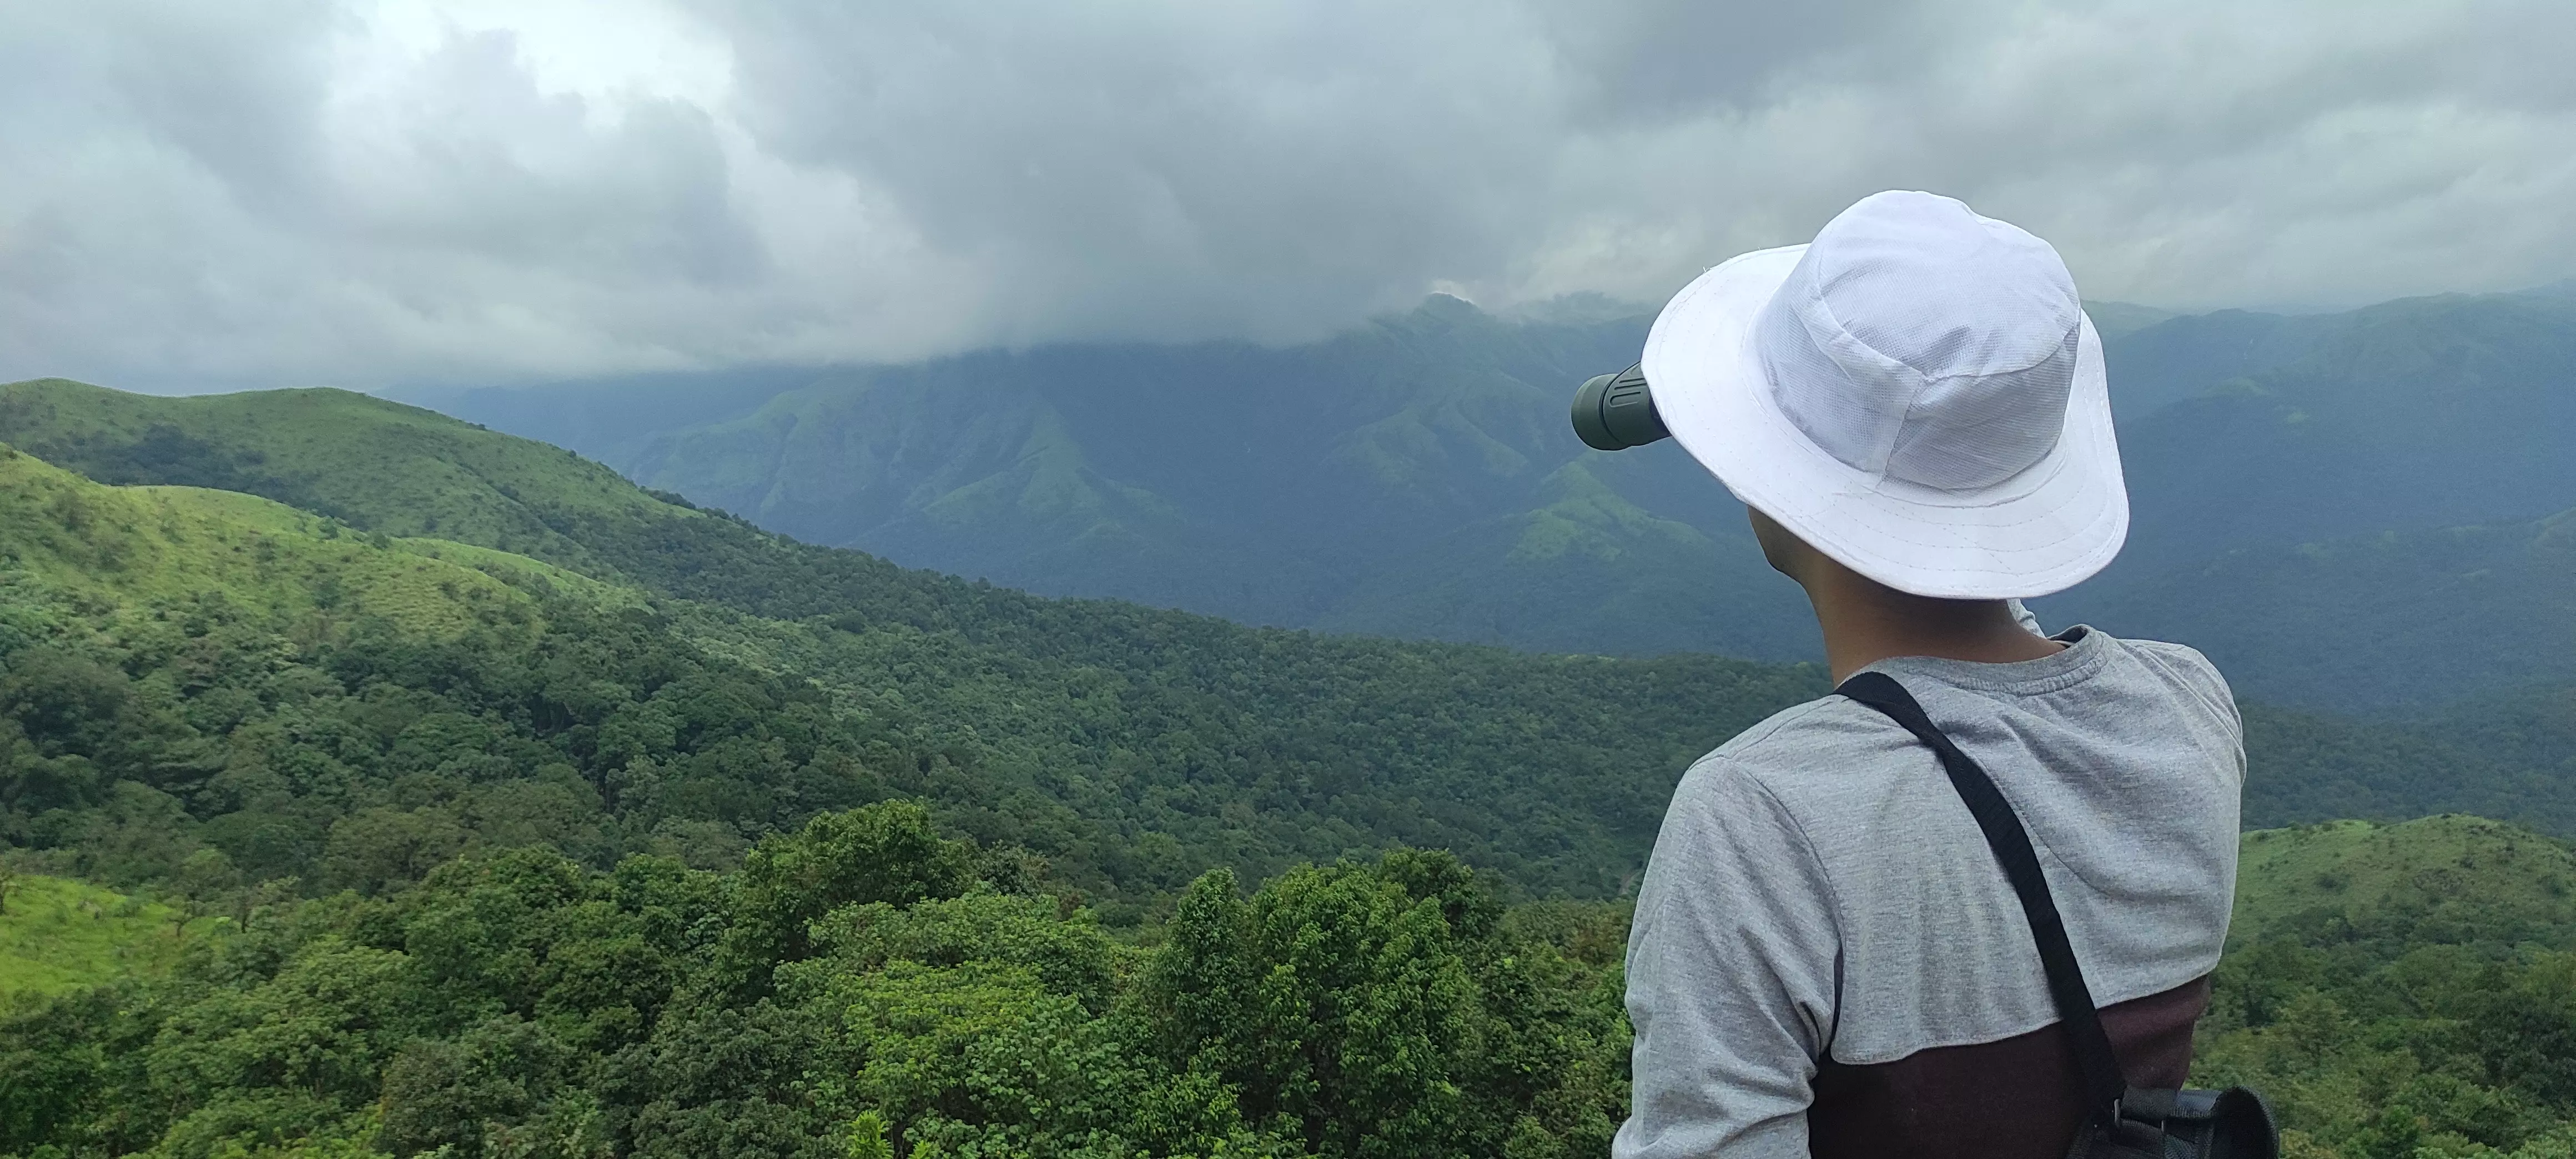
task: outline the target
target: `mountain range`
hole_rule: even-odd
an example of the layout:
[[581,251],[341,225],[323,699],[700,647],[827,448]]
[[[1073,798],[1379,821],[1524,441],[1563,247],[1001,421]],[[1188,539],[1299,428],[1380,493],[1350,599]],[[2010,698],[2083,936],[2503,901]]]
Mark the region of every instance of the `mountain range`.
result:
[[[0,838],[70,851],[108,880],[153,878],[200,845],[259,872],[362,884],[418,871],[421,851],[538,839],[610,860],[621,850],[672,849],[711,859],[828,805],[895,795],[928,799],[959,833],[1044,855],[1078,887],[1132,902],[1217,864],[1255,872],[1400,843],[1450,848],[1535,893],[1617,894],[1644,854],[1676,770],[1747,724],[1825,688],[1822,668],[1685,653],[1626,659],[1265,629],[1107,600],[1042,598],[797,541],[644,489],[571,452],[369,396],[316,389],[168,399],[55,380],[0,386],[0,576],[11,592],[0,650],[0,749],[17,787],[0,794]],[[2576,704],[2547,689],[2488,697],[2406,722],[2248,702],[2248,825],[2469,810],[2576,834]]]
[[[1790,661],[1819,654],[1799,592],[1764,567],[1737,503],[1671,442],[1613,455],[1581,448],[1562,414],[1574,382],[1634,361],[1649,317],[1611,302],[1505,317],[1438,295],[1414,310],[1311,345],[1080,345],[986,352],[920,363],[407,393],[428,407],[596,456],[636,481],[796,537],[1044,593],[1118,597],[1265,624],[1615,655],[1691,650]],[[2129,547],[2102,577],[2036,604],[2044,620],[2182,640],[2207,650],[2251,697],[2330,709],[2417,709],[2494,692],[2576,681],[2576,588],[2561,515],[2576,503],[2576,296],[2558,291],[2408,299],[2339,314],[2171,313],[2117,303],[2090,304],[2104,333],[2135,516]]]
[[1822,689],[1818,669],[1695,655],[1623,660],[1267,630],[1109,601],[1045,599],[799,542],[657,497],[574,453],[359,394],[321,390],[160,399],[53,380],[0,387],[0,670],[0,841],[55,851],[84,875],[131,882],[175,875],[192,849],[212,849],[244,872],[365,888],[406,880],[455,849],[538,840],[609,864],[623,852],[665,850],[722,865],[748,840],[825,809],[891,795],[929,800],[954,831],[1043,855],[1066,884],[1130,905],[1219,864],[1257,873],[1401,843],[1451,848],[1535,892],[1614,895],[1644,853],[1676,769],[1741,727]]

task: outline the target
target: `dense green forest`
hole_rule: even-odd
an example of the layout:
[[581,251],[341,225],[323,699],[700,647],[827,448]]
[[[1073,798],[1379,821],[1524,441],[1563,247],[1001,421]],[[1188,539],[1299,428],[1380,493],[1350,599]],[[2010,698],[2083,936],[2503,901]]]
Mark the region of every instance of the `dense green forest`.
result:
[[[1102,601],[1042,599],[791,541],[641,489],[569,453],[341,391],[154,400],[56,381],[0,388],[0,634],[0,1086],[0,1155],[1597,1155],[1625,1105],[1618,971],[1625,894],[1682,765],[1765,713],[1823,691],[1819,669],[1688,656],[1620,659],[1320,636]],[[2564,1155],[2576,1102],[2564,1075],[2573,871],[2554,839],[2466,820],[2258,834],[2203,1066],[2277,1091],[2308,1155]],[[2369,722],[2248,705],[2251,824],[2477,809],[2576,832],[2564,764],[2576,713],[2548,690],[2420,722]]]
[[[1026,863],[939,834],[920,807],[888,801],[764,839],[737,870],[719,875],[646,854],[600,872],[535,848],[457,859],[404,891],[298,900],[236,894],[221,914],[138,923],[139,904],[82,910],[22,885],[0,926],[126,926],[126,941],[163,946],[130,966],[15,1000],[0,1017],[0,1154],[278,1157],[459,1156],[1598,1156],[1624,1110],[1626,1053],[1618,965],[1626,915],[1615,903],[1504,903],[1495,886],[1446,854],[1407,851],[1287,872],[1254,888],[1222,869],[1203,876],[1143,938],[1119,938],[1026,873]],[[2576,854],[2557,842],[2493,822],[2450,816],[2389,827],[2355,822],[2248,834],[2234,936],[2202,1032],[2195,1082],[2257,1084],[2277,1104],[2293,1159],[2555,1159],[2576,1153]]]

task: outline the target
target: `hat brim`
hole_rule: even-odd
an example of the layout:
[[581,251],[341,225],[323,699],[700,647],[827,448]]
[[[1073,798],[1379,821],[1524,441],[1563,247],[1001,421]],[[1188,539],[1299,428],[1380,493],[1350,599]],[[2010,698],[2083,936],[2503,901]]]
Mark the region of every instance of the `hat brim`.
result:
[[2129,511],[2109,404],[2100,338],[2088,317],[2083,321],[2064,428],[2054,448],[2034,465],[1986,489],[1942,490],[1871,474],[1844,464],[1810,440],[1777,406],[1751,338],[1756,317],[1785,281],[1806,247],[1792,246],[1744,254],[1704,273],[1673,299],[1658,316],[1647,339],[1642,364],[1659,415],[1678,443],[1740,499],[1853,571],[1898,590],[1925,596],[1967,599],[2026,598],[2062,591],[2099,571],[2116,556],[2127,535]]

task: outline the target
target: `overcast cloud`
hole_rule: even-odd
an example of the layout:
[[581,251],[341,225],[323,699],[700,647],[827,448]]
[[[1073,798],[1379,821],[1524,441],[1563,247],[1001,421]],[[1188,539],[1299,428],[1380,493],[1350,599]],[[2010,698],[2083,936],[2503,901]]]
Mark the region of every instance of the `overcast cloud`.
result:
[[504,380],[765,361],[876,360],[1069,338],[1305,338],[1446,289],[1495,308],[1585,290],[1653,302],[1735,251],[1799,240],[1858,195],[1893,186],[1949,192],[2056,242],[2088,295],[2174,306],[2347,304],[2415,293],[2514,288],[2576,276],[2576,3],[2527,2],[1738,3],[1547,0],[793,3],[203,3],[198,0],[0,0],[0,379],[56,373],[138,388]]

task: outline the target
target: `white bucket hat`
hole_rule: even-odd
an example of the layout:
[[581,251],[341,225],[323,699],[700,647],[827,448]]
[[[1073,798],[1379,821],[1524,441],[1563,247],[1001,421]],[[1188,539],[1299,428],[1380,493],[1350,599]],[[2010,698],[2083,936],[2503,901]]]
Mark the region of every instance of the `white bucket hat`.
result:
[[1830,221],[1810,244],[1746,253],[1704,273],[1667,304],[1652,326],[1641,362],[1657,411],[1674,438],[1738,498],[1854,571],[1902,592],[1962,599],[2033,597],[2066,589],[2105,567],[2125,541],[2129,512],[2108,401],[2100,341],[2061,258],[2047,243],[2013,225],[1977,215],[1960,201],[1919,192],[1884,192],[1865,198]]

